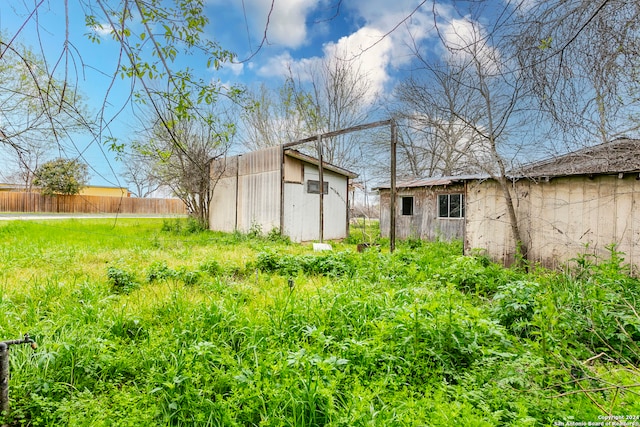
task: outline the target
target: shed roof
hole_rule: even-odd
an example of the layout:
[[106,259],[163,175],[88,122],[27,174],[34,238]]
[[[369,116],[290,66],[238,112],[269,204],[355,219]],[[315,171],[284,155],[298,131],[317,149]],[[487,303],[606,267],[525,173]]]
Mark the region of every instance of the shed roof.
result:
[[[295,158],[314,165],[319,165],[319,159],[302,153],[299,151],[291,149],[285,149],[285,155]],[[323,161],[323,169],[329,170],[338,174],[351,178],[355,178],[359,175],[355,173],[348,170]]]
[[[529,164],[517,170],[510,171],[509,175],[512,179],[568,176],[575,175],[600,175],[624,173],[640,173],[640,139],[620,138],[609,142],[588,147],[569,153]],[[449,185],[458,182],[489,179],[490,175],[477,174],[442,177],[421,178],[397,183],[397,188],[406,188]],[[374,188],[374,190],[389,189],[390,185],[384,185]]]
[[563,155],[526,165],[512,175],[531,177],[610,174],[640,172],[640,139],[619,138],[615,140],[585,148]]
[[[413,188],[420,187],[443,186],[449,185],[470,180],[477,180],[490,178],[488,175],[478,174],[466,175],[452,176],[438,177],[420,178],[412,180],[402,181],[396,183],[396,188]],[[385,184],[374,188],[373,190],[390,189],[390,185]]]

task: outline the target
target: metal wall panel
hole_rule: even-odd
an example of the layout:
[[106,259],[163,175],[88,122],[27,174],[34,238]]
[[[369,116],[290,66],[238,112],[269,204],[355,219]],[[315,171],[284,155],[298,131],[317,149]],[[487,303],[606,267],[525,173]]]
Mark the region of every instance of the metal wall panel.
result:
[[[259,229],[264,233],[280,227],[281,191],[281,172],[282,152],[280,147],[274,147],[226,159],[226,163],[214,162],[212,169],[225,169],[215,188],[210,218],[211,230],[248,232],[253,229]],[[306,180],[318,180],[318,167],[300,160],[291,158],[285,161],[284,233],[295,241],[310,241],[319,239],[319,195],[306,193]],[[347,238],[347,177],[325,169],[324,180],[329,183],[329,194],[324,196],[324,238],[328,240]],[[212,180],[217,176],[212,170]]]
[[[303,183],[285,183],[285,205],[284,220],[285,224],[284,231],[294,242],[319,240],[319,194],[307,193],[307,180],[318,180],[318,169],[316,165],[304,164],[304,178]],[[323,180],[329,184],[329,193],[324,195],[324,229],[323,235],[326,240],[342,239],[347,237],[347,178],[330,171],[324,169]]]

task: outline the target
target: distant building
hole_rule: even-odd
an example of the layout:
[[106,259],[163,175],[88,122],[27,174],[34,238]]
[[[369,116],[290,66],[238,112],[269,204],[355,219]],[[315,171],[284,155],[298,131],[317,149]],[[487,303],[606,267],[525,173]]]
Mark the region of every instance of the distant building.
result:
[[[132,196],[127,188],[121,187],[99,186],[93,186],[89,185],[84,187],[80,190],[79,195],[90,196],[128,197]],[[20,184],[0,183],[0,192],[25,192],[25,186]],[[39,192],[39,187],[33,187],[33,192]]]
[[[625,254],[626,261],[635,267],[636,274],[640,266],[640,159],[640,140],[619,139],[608,143],[598,145],[529,165],[510,176],[513,187],[514,201],[522,237],[529,250],[529,259],[550,267],[561,265],[581,253],[590,253],[600,256],[607,256],[607,245],[615,244],[617,249]],[[515,259],[514,244],[504,198],[498,183],[486,176],[475,175],[424,179],[397,184],[396,217],[396,237],[401,238],[413,237],[425,239],[463,239],[466,252],[482,248],[492,259],[509,264]],[[382,236],[390,236],[390,187],[379,187],[381,212],[380,223]]]
[[79,195],[90,196],[97,196],[120,197],[131,197],[131,194],[127,188],[122,187],[94,186],[90,185],[84,187],[80,190]]
[[341,239],[348,236],[349,180],[358,175],[344,169],[323,162],[323,184],[319,183],[319,160],[305,154],[278,146],[214,161],[211,166],[211,176],[213,191],[213,199],[210,210],[210,226],[212,230],[231,232],[236,231],[247,232],[256,227],[266,233],[275,228],[296,242],[320,240],[320,191],[323,190],[324,220],[322,231],[324,239]]

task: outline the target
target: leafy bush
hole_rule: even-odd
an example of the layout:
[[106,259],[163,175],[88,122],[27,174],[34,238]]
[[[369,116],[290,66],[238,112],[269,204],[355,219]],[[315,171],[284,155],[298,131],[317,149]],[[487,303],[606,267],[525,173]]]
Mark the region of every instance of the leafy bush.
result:
[[491,312],[494,318],[498,319],[500,323],[518,335],[527,335],[536,307],[536,295],[538,294],[540,286],[537,282],[521,280],[521,281],[510,282],[503,285],[499,285],[497,292],[493,297]]
[[440,272],[440,277],[443,282],[453,284],[460,290],[466,292],[472,292],[484,296],[492,296],[497,290],[499,285],[508,280],[510,273],[506,270],[496,264],[488,263],[486,257],[474,257],[461,255],[451,259],[446,267]]
[[354,262],[350,253],[344,252],[331,253],[326,255],[303,255],[299,256],[286,254],[277,254],[274,252],[265,251],[258,254],[256,262],[256,268],[263,272],[272,273],[277,273],[283,276],[294,276],[301,272],[306,274],[317,275],[323,275],[333,277],[349,276],[353,274],[354,270]]
[[213,259],[211,259],[204,262],[199,266],[199,270],[209,275],[210,276],[215,276],[221,274],[223,270],[219,262]]
[[171,269],[167,266],[166,262],[162,261],[153,261],[147,271],[147,282],[152,283],[158,281],[164,281],[168,279],[172,278],[176,276],[176,271]]
[[126,271],[119,268],[113,267],[109,267],[107,270],[107,275],[114,291],[114,292],[126,294],[137,288],[139,285],[136,280],[134,274]]
[[170,233],[186,235],[197,234],[208,230],[197,218],[189,216],[188,218],[183,218],[164,219],[161,231]]
[[185,267],[180,267],[176,273],[176,277],[180,279],[184,284],[188,286],[192,286],[198,284],[202,278],[201,271],[195,270],[197,271],[192,271]]

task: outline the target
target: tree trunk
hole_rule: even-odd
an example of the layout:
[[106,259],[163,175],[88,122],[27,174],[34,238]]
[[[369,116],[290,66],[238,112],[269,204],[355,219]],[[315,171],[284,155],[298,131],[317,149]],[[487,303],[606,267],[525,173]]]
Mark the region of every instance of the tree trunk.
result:
[[498,181],[502,191],[506,206],[513,238],[514,242],[515,256],[515,263],[518,265],[524,262],[528,261],[528,244],[523,240],[518,222],[518,218],[515,210],[514,201],[510,187],[510,181],[503,175],[499,177]]

